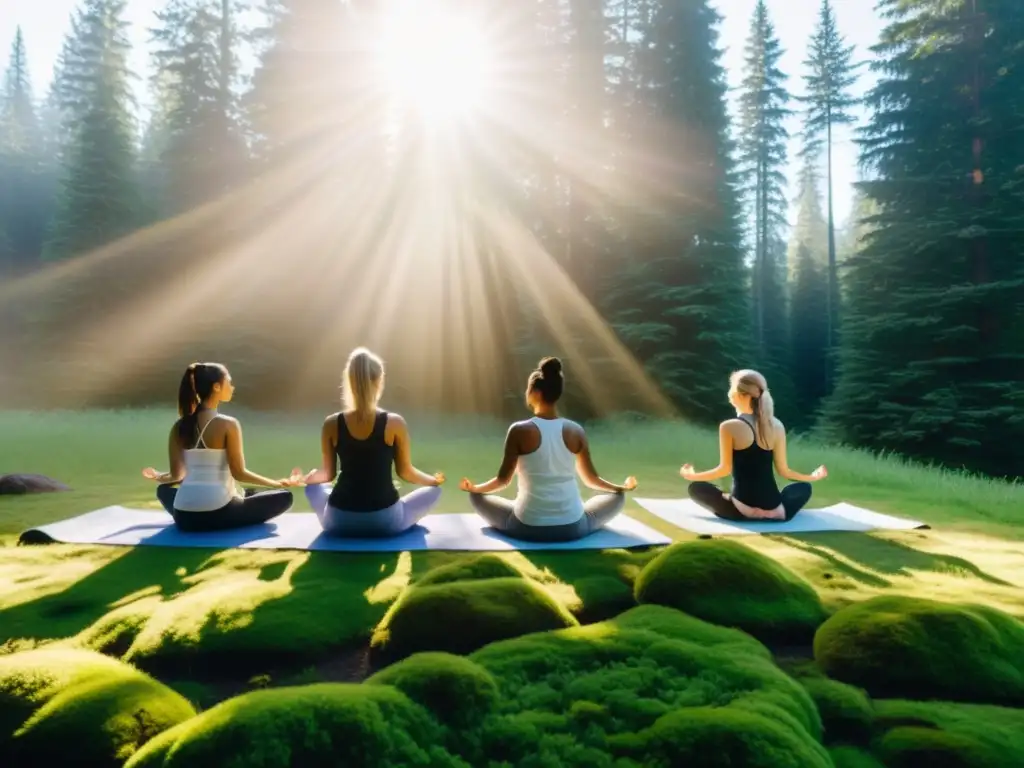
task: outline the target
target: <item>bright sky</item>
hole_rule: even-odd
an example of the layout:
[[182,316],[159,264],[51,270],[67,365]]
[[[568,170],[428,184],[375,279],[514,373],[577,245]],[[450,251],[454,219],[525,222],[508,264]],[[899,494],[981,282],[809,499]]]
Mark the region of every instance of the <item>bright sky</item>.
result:
[[[34,86],[38,95],[45,93],[72,12],[78,0],[0,0],[0,50],[7,51],[19,23],[24,31]],[[802,75],[807,41],[816,22],[819,0],[769,0],[769,6],[783,46],[787,52],[781,68],[791,74],[791,90],[802,93]],[[730,84],[734,86],[739,83],[743,46],[747,36],[756,0],[714,0],[725,18],[721,28],[723,46],[727,48],[725,63],[729,71]],[[856,45],[859,58],[869,58],[868,47],[874,44],[883,24],[867,0],[833,0],[840,27],[848,42]],[[138,86],[140,103],[146,104],[145,81],[149,66],[147,43],[154,10],[163,4],[163,0],[128,0],[128,15],[137,45],[133,53],[133,67],[140,76]],[[837,222],[843,223],[850,209],[851,185],[857,178],[856,153],[848,131],[840,131],[834,162]],[[863,92],[870,84],[871,73],[865,71],[858,90]],[[2,63],[6,67],[6,52]]]

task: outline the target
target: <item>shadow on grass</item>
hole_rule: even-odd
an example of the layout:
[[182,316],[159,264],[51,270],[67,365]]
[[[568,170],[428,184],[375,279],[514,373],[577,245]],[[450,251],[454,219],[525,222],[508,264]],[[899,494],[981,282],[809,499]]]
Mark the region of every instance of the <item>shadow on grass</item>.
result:
[[[310,553],[303,552],[141,547],[129,550],[55,594],[45,596],[0,611],[0,642],[22,647],[45,641],[78,638],[81,643],[111,655],[123,656],[146,671],[161,675],[183,675],[203,680],[297,666],[366,644],[371,632],[409,578],[409,555]],[[54,567],[60,567],[60,556],[55,550]]]
[[[100,619],[127,597],[142,592],[157,594],[169,599],[189,589],[184,577],[197,571],[210,555],[209,551],[185,549],[149,549],[133,548],[98,568],[59,593],[49,595],[0,611],[0,643],[15,639],[53,639],[73,636]],[[54,568],[60,568],[60,560],[55,560]]]
[[914,572],[931,572],[941,574],[973,577],[992,585],[1010,587],[1014,585],[984,571],[972,562],[957,556],[924,552],[902,543],[877,537],[867,533],[842,532],[838,533],[816,533],[803,536],[779,536],[777,540],[801,550],[818,556],[838,570],[867,585],[875,587],[889,587],[892,583],[883,576],[913,577]]

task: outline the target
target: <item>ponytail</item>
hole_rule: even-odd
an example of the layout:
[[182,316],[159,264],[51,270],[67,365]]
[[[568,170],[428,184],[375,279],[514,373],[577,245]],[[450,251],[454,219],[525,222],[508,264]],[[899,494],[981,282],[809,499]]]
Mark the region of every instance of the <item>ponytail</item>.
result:
[[196,388],[195,375],[199,363],[191,363],[182,377],[178,394],[178,412],[180,419],[178,425],[179,438],[184,446],[190,446],[196,432],[197,421],[196,414],[201,403]]
[[759,397],[755,397],[752,401],[753,410],[756,423],[756,429],[758,442],[763,448],[772,449],[775,441],[775,430],[774,405],[771,393],[766,388]]
[[343,377],[343,403],[345,408],[356,413],[360,418],[368,420],[375,414],[382,387],[384,372],[383,361],[375,354],[361,347],[354,350],[350,355],[346,365]]

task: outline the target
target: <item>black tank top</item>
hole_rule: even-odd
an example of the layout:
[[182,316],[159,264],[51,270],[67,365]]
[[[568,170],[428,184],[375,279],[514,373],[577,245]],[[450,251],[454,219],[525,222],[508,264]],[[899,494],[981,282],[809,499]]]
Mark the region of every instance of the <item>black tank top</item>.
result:
[[732,497],[751,507],[768,510],[777,508],[781,501],[781,495],[774,476],[774,462],[773,451],[761,447],[757,441],[756,425],[741,415],[739,418],[751,429],[754,435],[754,442],[747,449],[733,449]]
[[386,411],[378,411],[371,434],[364,440],[356,440],[349,431],[343,414],[338,415],[338,438],[336,450],[340,466],[340,474],[330,496],[329,504],[339,510],[355,512],[369,512],[390,507],[400,499],[393,480],[392,470],[395,454],[394,446],[385,443],[385,431],[388,415]]

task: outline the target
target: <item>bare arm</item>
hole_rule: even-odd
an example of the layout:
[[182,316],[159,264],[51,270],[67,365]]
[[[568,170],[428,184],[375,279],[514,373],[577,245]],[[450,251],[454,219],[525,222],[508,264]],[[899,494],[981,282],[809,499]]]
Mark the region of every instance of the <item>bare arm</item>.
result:
[[160,484],[174,484],[179,483],[185,478],[185,468],[184,451],[178,436],[178,422],[172,427],[168,439],[168,451],[170,468],[168,472],[161,473],[151,467],[144,469],[142,473],[144,477]]
[[790,468],[788,464],[786,436],[785,430],[781,424],[777,424],[773,449],[774,463],[776,471],[780,476],[791,481],[802,482],[814,482],[827,476],[827,471],[823,465],[809,475],[802,474]]
[[722,422],[719,428],[720,457],[718,466],[705,472],[696,472],[690,464],[684,465],[680,474],[686,479],[693,482],[702,481],[713,481],[728,476],[733,470],[733,438],[728,426],[728,422]]
[[460,484],[461,489],[470,493],[487,494],[499,492],[508,487],[512,480],[518,463],[519,453],[519,446],[517,425],[513,425],[508,430],[505,441],[503,459],[496,476],[490,480],[480,485],[476,485],[464,477]]
[[310,471],[303,480],[307,484],[320,484],[333,482],[337,474],[337,454],[332,439],[332,434],[336,428],[337,416],[330,416],[325,419],[321,432],[321,444],[322,460],[321,467]]
[[394,433],[395,460],[396,470],[399,478],[408,483],[424,486],[439,486],[445,481],[442,472],[431,475],[424,472],[415,467],[411,460],[411,442],[407,425],[403,418],[395,414],[389,414],[389,425],[393,425]]
[[594,465],[590,451],[589,444],[586,434],[580,429],[581,446],[576,459],[577,472],[585,484],[593,490],[611,493],[623,493],[636,487],[635,478],[627,478],[625,485],[617,485],[602,478],[598,473]]
[[225,448],[227,452],[228,463],[233,478],[238,482],[274,488],[282,488],[287,486],[283,481],[270,479],[249,471],[246,467],[243,449],[243,443],[241,426],[237,420],[231,418],[225,434]]

